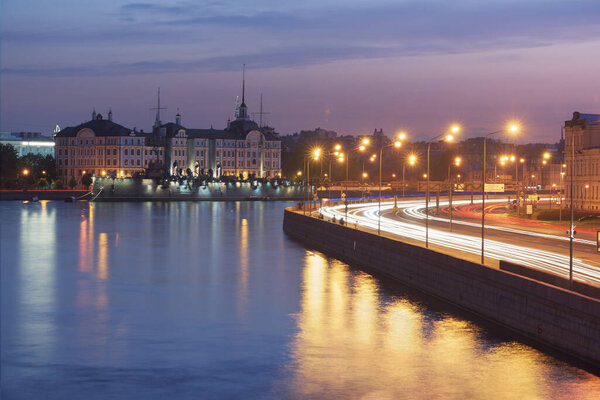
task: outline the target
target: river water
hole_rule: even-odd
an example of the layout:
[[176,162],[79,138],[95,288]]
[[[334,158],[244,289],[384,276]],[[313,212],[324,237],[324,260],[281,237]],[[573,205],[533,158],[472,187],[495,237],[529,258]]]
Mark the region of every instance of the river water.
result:
[[72,399],[325,398],[348,399],[549,398],[600,399],[600,378],[499,334],[403,288],[302,247],[282,234],[282,213],[286,203],[237,202],[125,203],[0,202],[1,234],[1,368],[2,399]]

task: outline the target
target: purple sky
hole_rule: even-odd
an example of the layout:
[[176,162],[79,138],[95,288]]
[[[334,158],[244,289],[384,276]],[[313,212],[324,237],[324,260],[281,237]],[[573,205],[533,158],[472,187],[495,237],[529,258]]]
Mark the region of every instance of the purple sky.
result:
[[463,124],[465,138],[501,128],[509,118],[519,118],[525,129],[518,142],[559,140],[561,122],[571,117],[573,111],[600,113],[600,1],[596,0],[373,0],[369,1],[339,0],[172,1],[3,0],[0,4],[0,131],[41,131],[48,135],[58,123],[62,128],[89,120],[92,108],[105,114],[111,106],[117,123],[146,130],[153,124],[157,86],[161,87],[164,121],[173,120],[178,106],[187,127],[224,127],[237,95],[241,95],[241,64],[247,63],[247,103],[251,113],[259,110],[259,94],[263,92],[267,122],[283,134],[319,126],[346,134],[370,133],[374,128],[383,128],[388,135],[403,127],[414,139],[425,139],[440,133],[453,121]]

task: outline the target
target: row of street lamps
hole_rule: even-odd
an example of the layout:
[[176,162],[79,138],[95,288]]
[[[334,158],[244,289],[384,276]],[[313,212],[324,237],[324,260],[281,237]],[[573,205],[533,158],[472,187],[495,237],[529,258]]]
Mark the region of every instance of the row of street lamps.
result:
[[[487,152],[487,138],[498,133],[505,133],[516,134],[519,130],[518,125],[512,124],[503,129],[484,134],[483,157],[482,195],[481,228],[481,264],[485,263],[485,216]],[[423,175],[427,178],[426,187],[425,207],[426,221],[426,231],[425,246],[429,248],[429,226],[430,178],[430,152],[431,144],[437,142],[450,142],[454,140],[454,136],[460,132],[459,125],[452,125],[447,132],[434,137],[427,142],[427,172]],[[407,136],[402,131],[393,143],[387,146],[380,142],[379,149],[379,185],[378,208],[378,234],[381,234],[381,210],[383,147],[390,147],[401,148]],[[341,145],[336,144],[333,152],[329,153],[330,161],[329,175],[331,178],[331,161],[335,155],[340,163],[346,162],[346,185],[348,181],[348,164],[349,154],[343,153]],[[501,165],[511,162],[515,162],[515,179],[518,184],[518,164],[524,164],[525,160],[521,157],[518,163],[515,155],[503,156],[500,160]],[[405,193],[405,168],[407,163],[413,167],[418,159],[412,154],[407,157],[403,163],[402,179],[403,197]],[[321,149],[314,149],[309,157],[305,160],[307,164],[307,178],[310,179],[310,160],[318,160],[321,155]],[[448,177],[450,186],[449,195],[450,219],[450,228],[452,232],[452,196],[451,165],[448,167]],[[358,151],[365,152],[370,142],[368,138],[364,138],[358,147]],[[571,209],[571,228],[569,233],[572,250],[573,226],[573,213]],[[542,164],[546,164],[551,155],[544,152]],[[460,166],[461,158],[457,156],[454,160],[454,166]],[[377,155],[373,154],[370,161],[376,161]],[[570,270],[570,281],[572,281],[572,260]],[[561,170],[561,178],[565,173]],[[347,219],[347,205],[346,207],[346,221]],[[312,196],[312,191],[309,196]]]

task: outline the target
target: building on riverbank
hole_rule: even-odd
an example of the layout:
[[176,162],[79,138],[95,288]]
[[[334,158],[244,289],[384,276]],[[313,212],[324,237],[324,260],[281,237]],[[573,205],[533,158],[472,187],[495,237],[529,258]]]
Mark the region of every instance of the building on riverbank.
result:
[[66,184],[72,176],[78,179],[85,173],[91,173],[97,176],[114,175],[118,177],[130,177],[149,168],[158,166],[171,174],[186,173],[188,169],[196,176],[202,172],[217,177],[224,175],[231,175],[247,177],[270,178],[281,176],[281,142],[271,129],[262,128],[249,118],[246,103],[242,101],[235,120],[228,123],[226,129],[188,129],[182,125],[180,113],[173,122],[162,124],[158,113],[152,132],[137,131],[113,122],[113,114],[110,110],[107,119],[93,111],[91,120],[79,125],[63,129],[55,135],[57,175]]
[[[600,211],[600,114],[582,114],[574,111],[572,120],[565,121],[564,129],[565,137],[565,155],[566,173],[565,177],[566,197],[567,205],[572,201],[576,209]],[[570,183],[572,171],[573,173],[573,192]],[[576,167],[571,171],[572,165]]]
[[32,154],[45,156],[49,155],[54,156],[55,142],[50,136],[44,136],[39,132],[0,132],[0,144],[9,144],[14,147],[19,157],[29,154]]

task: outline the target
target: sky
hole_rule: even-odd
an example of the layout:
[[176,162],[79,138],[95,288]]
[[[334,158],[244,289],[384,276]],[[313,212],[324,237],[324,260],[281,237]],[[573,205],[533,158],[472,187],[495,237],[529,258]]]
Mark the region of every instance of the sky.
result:
[[575,112],[600,113],[600,0],[369,0],[255,0],[251,1],[211,0],[136,1],[116,0],[1,0],[0,5],[0,131],[38,131],[50,135],[55,126],[73,126],[90,119],[93,108],[105,115],[111,107],[116,122],[128,127],[149,130],[154,120],[158,86],[161,90],[162,122],[173,121],[178,109],[186,128],[223,128],[233,112],[236,96],[241,96],[242,64],[246,64],[246,102],[251,114],[259,110],[262,93],[266,122],[282,134],[319,127],[351,135],[367,134],[382,127],[387,136],[404,129],[416,141],[442,134],[452,122],[462,124],[464,137],[473,137],[503,128],[509,120],[519,119],[523,128],[517,143],[558,141],[561,124]]

